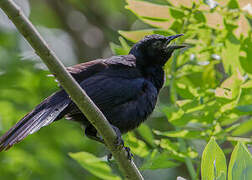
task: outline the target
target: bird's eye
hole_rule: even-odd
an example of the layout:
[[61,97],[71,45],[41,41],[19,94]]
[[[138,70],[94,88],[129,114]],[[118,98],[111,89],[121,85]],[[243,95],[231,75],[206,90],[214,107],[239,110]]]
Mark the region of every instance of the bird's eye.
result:
[[153,48],[160,48],[162,44],[162,42],[161,41],[157,41],[152,44]]

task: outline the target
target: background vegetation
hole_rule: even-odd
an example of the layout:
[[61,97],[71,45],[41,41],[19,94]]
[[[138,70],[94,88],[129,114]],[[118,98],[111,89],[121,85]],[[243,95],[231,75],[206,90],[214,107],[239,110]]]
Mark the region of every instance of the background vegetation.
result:
[[[184,0],[180,1],[170,0],[156,0],[142,1],[130,0],[124,1],[112,0],[108,1],[90,0],[35,1],[19,0],[18,3],[66,65],[70,65],[102,57],[107,57],[113,54],[127,54],[132,44],[140,39],[145,35],[156,33],[166,35],[181,33],[186,35],[177,43],[186,43],[191,47],[175,54],[165,67],[167,74],[165,86],[162,90],[158,105],[150,119],[136,130],[124,136],[125,142],[131,149],[137,164],[146,179],[175,179],[179,176],[189,179],[195,176],[200,177],[200,164],[202,153],[209,155],[215,153],[207,148],[202,151],[213,135],[226,156],[221,154],[214,140],[210,141],[207,147],[217,147],[215,152],[219,153],[222,161],[229,160],[232,151],[238,140],[242,143],[235,148],[236,160],[246,156],[251,164],[250,154],[239,157],[239,150],[251,143],[252,113],[252,35],[251,27],[252,21],[252,3],[248,0],[224,0],[216,1]],[[114,162],[108,164],[102,161],[108,152],[103,146],[84,137],[84,133],[78,124],[63,120],[44,128],[7,152],[0,154],[0,178],[7,179],[119,179],[110,173],[110,165],[114,174],[120,174]],[[33,51],[11,24],[6,16],[0,11],[0,134],[2,134],[47,96],[57,89],[57,85],[52,78],[47,77],[48,72]],[[102,173],[98,173],[98,168],[103,169]],[[222,174],[215,176],[222,178]]]

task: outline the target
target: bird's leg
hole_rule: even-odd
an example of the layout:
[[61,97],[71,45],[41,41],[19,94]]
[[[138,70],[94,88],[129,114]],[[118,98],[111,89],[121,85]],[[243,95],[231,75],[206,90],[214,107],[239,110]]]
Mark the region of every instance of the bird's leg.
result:
[[97,136],[97,130],[92,126],[90,125],[86,127],[85,131],[85,135],[89,138],[93,140],[97,141],[104,144],[104,141],[101,137]]
[[120,146],[121,144],[124,148],[124,140],[123,142],[121,131],[119,130],[120,129],[115,126],[111,124],[111,126],[114,130],[117,136],[117,138],[115,142],[115,145]]
[[[111,126],[114,130],[117,136],[117,138],[115,144],[117,146],[121,146],[126,150],[129,161],[130,160],[132,159],[133,155],[130,151],[130,148],[129,147],[125,147],[124,144],[124,140],[123,142],[121,131],[115,126],[111,125]],[[107,157],[108,161],[112,158],[112,154],[110,153]]]
[[[120,130],[115,126],[111,125],[111,126],[114,130],[117,136],[117,138],[115,142],[116,147],[117,146],[121,146],[126,150],[128,157],[129,160],[131,160],[133,156],[134,155],[130,152],[130,148],[124,146],[124,142],[122,138]],[[105,144],[103,139],[101,137],[97,136],[97,130],[91,125],[90,125],[86,127],[85,131],[85,135],[89,138],[91,139],[99,142]],[[112,155],[110,152],[107,156],[107,159],[109,162],[112,157]]]

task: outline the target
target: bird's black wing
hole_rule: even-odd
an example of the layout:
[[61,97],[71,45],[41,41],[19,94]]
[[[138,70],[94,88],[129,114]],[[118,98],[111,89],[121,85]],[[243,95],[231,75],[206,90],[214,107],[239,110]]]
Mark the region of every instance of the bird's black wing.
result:
[[86,91],[89,96],[94,102],[101,110],[108,109],[112,108],[116,106],[131,100],[137,97],[141,93],[143,86],[145,80],[142,78],[137,70],[125,68],[126,69],[122,69],[108,70],[102,73],[98,73],[97,75],[88,78],[80,83],[81,87]]
[[125,56],[113,56],[109,58],[105,59],[99,59],[92,61],[79,64],[69,67],[67,67],[67,69],[70,73],[76,80],[76,81],[80,82],[92,76],[97,73],[105,70],[112,66],[118,66],[131,67],[135,67],[135,57],[132,55],[127,55]]

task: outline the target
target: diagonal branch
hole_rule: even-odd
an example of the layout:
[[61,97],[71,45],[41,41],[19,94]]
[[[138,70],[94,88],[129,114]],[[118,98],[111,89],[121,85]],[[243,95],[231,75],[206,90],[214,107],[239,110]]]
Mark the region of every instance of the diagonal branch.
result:
[[129,161],[128,158],[127,153],[123,147],[118,147],[115,143],[117,138],[116,134],[105,117],[83,90],[73,78],[66,70],[64,66],[57,57],[53,51],[49,48],[47,44],[42,38],[38,32],[29,20],[24,15],[20,8],[11,0],[0,0],[0,6],[2,9],[16,26],[19,31],[26,39],[34,49],[36,53],[40,56],[49,69],[56,77],[59,81],[62,86],[79,108],[85,115],[92,124],[103,137],[106,145],[118,163],[123,173],[127,179],[138,180],[144,179],[143,178],[133,161]]

